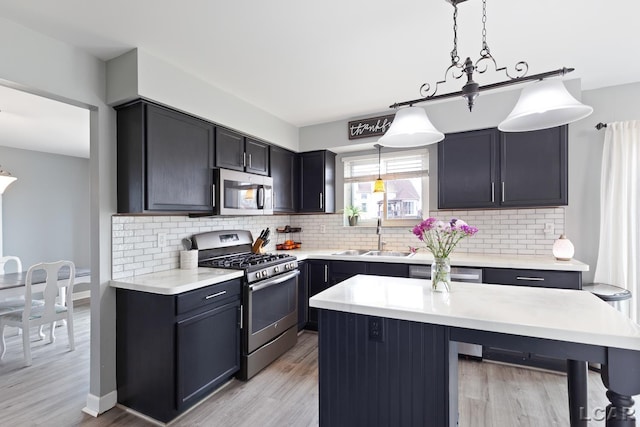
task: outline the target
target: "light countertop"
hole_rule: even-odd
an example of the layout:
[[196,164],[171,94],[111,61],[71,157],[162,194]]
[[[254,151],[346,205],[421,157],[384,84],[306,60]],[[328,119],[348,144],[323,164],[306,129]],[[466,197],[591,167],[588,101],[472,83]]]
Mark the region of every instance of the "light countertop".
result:
[[430,280],[358,275],[338,284],[310,298],[310,306],[316,308],[472,329],[494,332],[629,349],[640,351],[640,326],[588,291],[453,282],[450,294],[432,293]]
[[[551,255],[518,255],[459,253],[454,253],[450,256],[451,266],[484,267],[519,269],[554,270],[561,271],[589,271],[589,265],[574,259],[567,261],[558,261]],[[314,250],[303,249],[275,251],[281,253],[297,256],[298,260],[313,259],[396,263],[413,264],[432,264],[433,256],[429,253],[421,251],[410,257],[404,257],[337,255],[333,255],[346,249],[318,249]]]
[[244,276],[244,271],[226,269],[212,268],[199,268],[190,270],[175,269],[110,281],[110,286],[118,288],[164,295],[173,295],[201,288],[207,286],[223,282]]

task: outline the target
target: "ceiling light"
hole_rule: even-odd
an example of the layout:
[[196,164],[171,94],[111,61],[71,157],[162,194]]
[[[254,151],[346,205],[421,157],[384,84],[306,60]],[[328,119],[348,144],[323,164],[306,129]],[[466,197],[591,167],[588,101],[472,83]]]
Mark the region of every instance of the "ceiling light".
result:
[[381,145],[379,144],[375,144],[375,146],[378,150],[378,173],[379,171],[378,177],[374,183],[374,187],[373,192],[376,193],[384,193],[385,191],[384,181],[381,178],[381,157],[380,159],[381,153]]
[[413,147],[426,145],[438,142],[444,139],[444,134],[435,128],[428,118],[424,109],[420,107],[406,107],[398,110],[393,121],[391,126],[387,131],[378,141],[381,144],[388,147]]
[[[475,99],[479,96],[480,92],[556,76],[562,76],[574,70],[571,68],[564,68],[528,76],[528,64],[524,61],[517,62],[512,73],[505,67],[498,67],[488,45],[486,25],[487,18],[486,7],[486,0],[482,0],[482,44],[478,59],[474,63],[469,56],[462,62],[457,51],[457,28],[458,4],[468,0],[445,0],[454,6],[453,21],[453,48],[450,54],[451,63],[445,71],[444,79],[436,82],[435,87],[426,82],[419,88],[422,98],[396,103],[389,107],[395,109],[405,106],[412,107],[418,103],[461,96],[466,99],[469,110],[473,110]],[[592,108],[582,104],[569,95],[561,82],[560,85],[549,85],[549,90],[555,91],[545,99],[538,98],[543,102],[537,102],[536,109],[526,109],[519,104],[535,90],[524,91],[516,107],[509,117],[501,123],[504,132],[517,131],[523,126],[528,131],[563,125],[584,118],[592,112]],[[442,135],[431,123],[426,116],[413,128],[403,124],[400,130],[393,129],[403,110],[399,110],[391,127],[379,141],[384,146],[409,147],[437,142],[443,138],[434,141],[436,133]],[[504,73],[508,79],[503,81],[482,86],[473,80],[474,73],[483,74],[490,69]],[[446,83],[449,73],[454,80],[466,76],[467,80],[461,91],[444,94],[437,94],[440,85]],[[430,129],[432,139],[425,138],[418,144],[420,129],[426,126],[427,122]],[[513,120],[518,130],[511,130],[510,124]],[[553,99],[561,99],[565,101],[554,105]],[[566,96],[573,100],[568,103]],[[390,133],[390,138],[384,138]]]
[[522,132],[553,127],[572,122],[588,116],[593,112],[593,108],[577,101],[567,90],[562,81],[556,80],[541,80],[523,89],[517,104],[507,118],[499,124],[498,129],[507,132]]
[[0,168],[0,195],[2,195],[8,186],[12,183],[17,180],[17,178],[13,176],[8,172]]

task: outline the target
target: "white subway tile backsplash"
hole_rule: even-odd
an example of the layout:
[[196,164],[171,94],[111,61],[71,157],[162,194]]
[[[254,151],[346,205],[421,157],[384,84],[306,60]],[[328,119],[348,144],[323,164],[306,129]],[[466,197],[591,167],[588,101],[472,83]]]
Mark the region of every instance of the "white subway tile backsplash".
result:
[[[281,243],[288,238],[302,242],[302,247],[309,249],[371,249],[377,247],[378,238],[375,227],[345,227],[342,214],[320,214],[316,215],[301,215],[191,218],[180,216],[112,216],[112,278],[119,279],[149,273],[179,268],[179,251],[183,249],[182,240],[195,234],[219,229],[248,229],[256,237],[262,229],[269,227],[272,231],[267,251],[274,251],[276,243]],[[455,251],[492,254],[550,255],[553,243],[565,228],[565,208],[543,208],[536,209],[479,210],[465,211],[433,211],[429,214],[443,220],[459,218],[480,229],[478,234],[470,239],[463,239]],[[410,247],[421,247],[421,243],[411,232],[411,226],[401,227],[382,227],[382,239],[387,250],[406,250]],[[280,234],[274,229],[286,225],[303,228],[300,233]],[[157,247],[157,233],[165,233],[167,245],[162,248]],[[554,235],[545,234],[543,226],[551,222],[554,227]]]

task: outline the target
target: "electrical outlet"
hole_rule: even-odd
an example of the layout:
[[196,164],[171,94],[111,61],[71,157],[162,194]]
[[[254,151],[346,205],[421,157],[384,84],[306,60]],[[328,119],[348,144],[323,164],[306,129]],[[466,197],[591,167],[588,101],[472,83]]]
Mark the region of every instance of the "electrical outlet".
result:
[[162,248],[166,247],[167,243],[166,238],[166,233],[158,233],[157,236],[157,246],[158,248]]
[[555,234],[554,228],[554,224],[552,223],[545,223],[543,233],[551,235]]
[[321,224],[320,227],[320,233],[326,233],[326,226],[325,224]]
[[378,317],[369,317],[368,322],[368,330],[369,340],[379,342],[383,342],[383,319]]

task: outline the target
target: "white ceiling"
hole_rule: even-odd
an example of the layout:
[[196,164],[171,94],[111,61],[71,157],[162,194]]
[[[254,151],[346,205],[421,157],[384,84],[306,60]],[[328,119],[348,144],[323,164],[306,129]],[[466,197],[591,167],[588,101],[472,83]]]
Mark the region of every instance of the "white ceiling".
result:
[[70,156],[89,158],[89,110],[0,85],[0,145],[10,147]]
[[[296,126],[303,126],[384,111],[393,102],[416,98],[420,84],[443,79],[452,46],[452,6],[444,0],[327,0],[314,2],[299,0],[191,0],[187,1],[151,0],[32,0],[26,1],[0,0],[0,16],[79,47],[107,61],[137,46]],[[529,74],[536,74],[565,66],[577,68],[568,78],[581,78],[583,90],[640,81],[640,39],[637,35],[637,21],[640,14],[640,2],[633,0],[606,1],[602,0],[487,0],[487,40],[498,65],[511,67],[520,59],[529,62]],[[481,47],[481,0],[470,0],[459,5],[458,34],[458,52],[475,60]],[[441,94],[460,90],[462,81],[455,81],[440,89]],[[504,79],[502,75],[487,72],[489,78],[476,79],[482,84]]]

